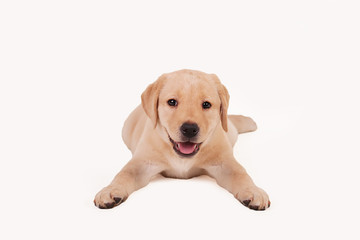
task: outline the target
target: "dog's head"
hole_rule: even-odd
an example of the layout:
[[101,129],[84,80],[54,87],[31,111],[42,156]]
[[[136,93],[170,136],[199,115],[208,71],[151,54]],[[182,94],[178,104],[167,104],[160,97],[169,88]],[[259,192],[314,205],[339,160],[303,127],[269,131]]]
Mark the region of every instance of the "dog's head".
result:
[[227,90],[220,82],[217,76],[213,74],[207,74],[202,72],[190,70],[182,70],[162,75],[157,81],[147,87],[142,96],[142,106],[148,116],[152,121],[153,125],[161,131],[161,136],[167,141],[173,145],[173,149],[181,156],[188,157],[195,155],[199,150],[202,144],[213,132],[216,126],[221,123],[223,129],[227,132],[227,112],[229,99],[229,95]]

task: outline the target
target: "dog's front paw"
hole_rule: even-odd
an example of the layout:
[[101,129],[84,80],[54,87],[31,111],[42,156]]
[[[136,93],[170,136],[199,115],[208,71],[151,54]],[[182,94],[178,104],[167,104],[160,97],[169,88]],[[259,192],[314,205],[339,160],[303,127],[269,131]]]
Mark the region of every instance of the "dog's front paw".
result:
[[268,196],[266,192],[260,188],[259,188],[255,186],[251,186],[246,188],[239,191],[235,196],[243,205],[251,209],[256,210],[264,210],[270,207],[270,201]]
[[94,202],[95,206],[99,207],[101,209],[109,209],[119,205],[126,200],[127,196],[126,192],[121,189],[121,187],[109,185],[101,190],[95,197]]

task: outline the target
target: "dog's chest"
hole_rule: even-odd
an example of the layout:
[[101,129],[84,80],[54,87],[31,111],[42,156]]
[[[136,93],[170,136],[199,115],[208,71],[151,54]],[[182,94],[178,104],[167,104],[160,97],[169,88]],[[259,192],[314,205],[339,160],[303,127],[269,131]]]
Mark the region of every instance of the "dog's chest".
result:
[[194,177],[194,175],[197,175],[197,171],[194,167],[194,163],[195,163],[193,159],[181,158],[170,158],[169,161],[170,169],[168,169],[164,172],[165,176],[179,178],[187,178]]

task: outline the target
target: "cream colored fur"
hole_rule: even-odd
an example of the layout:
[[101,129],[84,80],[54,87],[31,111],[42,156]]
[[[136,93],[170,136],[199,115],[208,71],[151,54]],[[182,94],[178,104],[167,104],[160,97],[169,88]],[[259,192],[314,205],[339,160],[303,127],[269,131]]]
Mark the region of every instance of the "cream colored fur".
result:
[[[134,156],[127,164],[115,177],[111,183],[97,194],[94,201],[96,206],[103,208],[111,208],[125,201],[131,193],[145,186],[158,174],[168,177],[179,178],[190,178],[202,175],[207,175],[215,179],[219,185],[225,188],[231,193],[242,203],[252,209],[263,210],[270,206],[269,196],[263,190],[257,187],[241,165],[235,160],[232,149],[237,139],[238,134],[257,130],[256,124],[251,118],[238,115],[227,115],[229,100],[229,94],[216,75],[192,70],[182,70],[162,75],[157,81],[147,87],[142,96],[142,105],[138,106],[130,115],[123,126],[123,140]],[[201,144],[199,150],[193,157],[183,157],[176,153],[169,138],[177,142],[181,140],[180,126],[187,121],[198,124],[200,130],[195,142]],[[168,105],[168,99],[175,99],[179,102],[175,108]],[[211,102],[211,108],[203,109],[201,104],[205,101]]]

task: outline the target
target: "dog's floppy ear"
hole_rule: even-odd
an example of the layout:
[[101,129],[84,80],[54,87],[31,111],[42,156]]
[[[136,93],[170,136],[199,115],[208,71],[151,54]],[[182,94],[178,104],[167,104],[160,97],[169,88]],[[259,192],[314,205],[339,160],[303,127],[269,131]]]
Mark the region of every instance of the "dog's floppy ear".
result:
[[158,80],[148,86],[141,96],[142,104],[142,106],[144,110],[148,117],[152,120],[154,128],[156,127],[158,120],[158,102],[160,91],[163,85],[164,78],[162,75]]
[[227,116],[227,112],[229,104],[229,99],[230,97],[228,92],[225,86],[222,84],[221,83],[218,77],[214,74],[212,74],[212,76],[214,80],[221,102],[220,110],[220,114],[222,126],[225,132],[229,131],[228,130],[228,126],[227,121],[228,123]]

